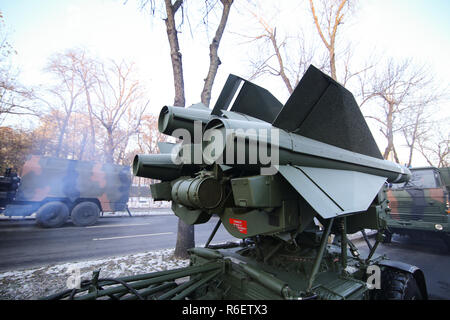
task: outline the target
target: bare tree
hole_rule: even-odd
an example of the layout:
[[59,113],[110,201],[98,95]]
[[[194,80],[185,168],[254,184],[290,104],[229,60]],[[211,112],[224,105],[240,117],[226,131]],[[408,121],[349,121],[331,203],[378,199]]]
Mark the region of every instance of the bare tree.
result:
[[429,120],[430,114],[426,112],[427,108],[427,105],[419,105],[419,106],[406,109],[401,118],[402,125],[401,126],[401,131],[406,142],[406,146],[409,148],[408,155],[408,161],[406,165],[409,167],[412,166],[412,163],[414,151],[417,147],[417,143],[422,140],[427,133],[431,130],[430,126],[431,122]]
[[0,175],[2,175],[5,169],[10,168],[17,172],[22,168],[23,164],[33,145],[33,135],[29,132],[23,130],[6,127],[0,127]]
[[314,4],[314,0],[309,0],[311,11],[315,25],[319,35],[329,54],[329,64],[331,77],[335,80],[337,80],[336,64],[336,42],[339,26],[343,23],[345,15],[349,12],[350,6],[350,0],[335,0],[331,1],[327,0],[320,0],[320,9]]
[[450,167],[450,134],[448,126],[446,125],[450,119],[443,119],[438,123],[433,124],[434,131],[429,131],[417,137],[417,149],[425,159],[430,166],[441,167]]
[[80,83],[79,85],[83,88],[87,110],[88,120],[89,118],[90,143],[85,142],[88,146],[87,156],[94,160],[96,156],[96,127],[95,118],[93,112],[93,103],[91,97],[91,92],[96,81],[95,75],[98,73],[99,62],[91,58],[84,49],[71,49],[66,54],[72,57],[74,62],[73,68],[78,77]]
[[[254,79],[267,75],[277,77],[281,79],[289,94],[291,94],[307,69],[313,63],[320,69],[324,68],[326,61],[323,54],[318,53],[315,42],[306,39],[302,29],[298,30],[293,34],[289,34],[281,28],[278,28],[276,19],[282,14],[283,10],[279,7],[271,8],[270,15],[266,7],[261,7],[256,3],[249,1],[244,7],[244,12],[248,12],[253,18],[248,20],[256,22],[256,30],[243,34],[237,35],[245,40],[245,44],[250,44],[256,46],[249,57],[251,69],[250,80]],[[270,16],[275,18],[266,18]]]
[[33,91],[24,87],[15,80],[16,74],[10,66],[0,66],[0,124],[5,119],[7,115],[13,115],[20,116],[24,115],[37,116],[35,109],[28,103],[35,98]]
[[32,90],[26,88],[17,81],[18,72],[11,66],[11,60],[17,53],[13,46],[9,43],[4,20],[3,14],[0,10],[0,123],[4,120],[7,115],[29,115],[36,116],[36,113],[33,107],[28,105],[29,101],[34,98],[34,94]]
[[142,120],[137,137],[137,144],[139,147],[139,153],[146,153],[153,154],[159,152],[158,142],[165,142],[170,140],[169,136],[161,133],[158,129],[158,117],[153,115],[143,115]]
[[[181,12],[182,21],[177,25],[182,26],[184,19],[184,6],[187,1],[179,0],[164,0],[165,8],[165,18],[164,18],[170,50],[175,92],[174,105],[180,107],[185,107],[185,98],[182,56],[179,44],[176,18],[176,14]],[[228,18],[231,6],[233,2],[232,0],[221,0],[223,8],[222,16],[217,28],[215,36],[210,45],[210,64],[201,95],[201,100],[205,105],[209,105],[211,97],[211,92],[214,81],[220,62],[218,55],[218,49]],[[177,241],[175,251],[175,256],[184,257],[188,257],[187,249],[195,246],[194,231],[194,226],[188,225],[179,218]],[[157,6],[153,0],[141,0],[141,8],[150,7],[151,13],[154,14]],[[206,10],[205,15],[207,16],[212,8],[211,1],[206,0],[205,3]]]
[[212,88],[219,66],[221,62],[218,55],[218,51],[219,47],[227,22],[231,7],[233,3],[233,0],[220,0],[223,6],[222,15],[219,23],[214,37],[209,47],[210,53],[210,60],[209,69],[207,75],[205,79],[205,83],[201,95],[201,101],[204,105],[209,106],[211,98],[211,94]]
[[46,156],[50,156],[54,155],[54,151],[57,144],[58,132],[59,132],[58,128],[59,124],[54,120],[59,117],[57,109],[53,109],[48,112],[41,115],[39,119],[39,125],[33,129],[32,133],[33,137],[33,145],[30,153],[40,155]]
[[[260,63],[257,66],[255,74],[252,78],[258,75],[268,72],[275,76],[280,76],[284,83],[289,93],[291,94],[296,84],[291,81],[287,75],[287,71],[285,65],[284,58],[281,51],[285,48],[286,44],[286,39],[280,43],[277,39],[276,28],[269,25],[262,16],[256,14],[255,12],[251,11],[252,14],[257,20],[263,29],[263,33],[259,35],[254,37],[255,40],[259,39],[263,39],[269,42],[271,47],[273,48],[273,54],[266,58]],[[277,63],[277,67],[273,67],[270,63],[271,58],[275,57]]]
[[143,89],[139,81],[133,78],[133,64],[123,61],[119,63],[111,60],[111,66],[101,64],[95,78],[96,82],[93,89],[96,99],[96,104],[91,112],[105,130],[105,147],[104,152],[106,161],[110,163],[115,163],[115,153],[117,148],[125,149],[131,136],[137,133],[143,115],[147,107],[149,102],[145,101]]
[[[70,159],[81,160],[95,160],[90,152],[87,148],[89,141],[91,125],[89,120],[89,116],[85,114],[84,110],[80,110],[79,112],[74,112],[72,116],[67,129],[69,133],[65,143],[68,151],[67,154]],[[96,130],[99,130],[99,126],[98,122],[95,122]]]
[[50,72],[55,78],[57,82],[56,85],[49,89],[49,92],[55,100],[49,101],[41,100],[46,102],[53,111],[56,108],[59,112],[53,113],[57,116],[55,120],[57,121],[59,130],[58,137],[58,141],[54,151],[54,157],[60,157],[64,138],[69,121],[72,114],[75,110],[78,100],[83,91],[77,83],[77,75],[74,71],[73,66],[75,62],[72,56],[58,53],[52,56],[46,68],[46,71]]
[[[185,5],[190,1],[184,0],[164,0],[164,10],[158,10],[158,6],[154,0],[141,0],[141,9],[149,6],[152,16],[157,11],[164,11],[164,18],[170,50],[175,92],[174,105],[184,107],[186,102],[184,88],[183,64],[181,51],[179,43],[178,34],[188,14]],[[204,85],[201,94],[201,102],[208,106],[210,102],[212,89],[221,61],[218,54],[219,46],[223,36],[233,2],[233,0],[220,0],[222,7],[221,17],[216,28],[215,34],[209,46],[209,67],[204,81]],[[208,18],[210,14],[217,6],[218,1],[207,0],[203,2],[204,6],[203,9],[198,6],[193,8],[203,16],[202,23],[209,27]],[[181,21],[177,22],[177,14],[181,14]]]
[[172,0],[164,0],[166,12],[167,16],[165,20],[166,28],[170,49],[170,55],[171,59],[174,82],[175,95],[174,100],[174,105],[176,106],[185,107],[184,79],[183,74],[182,59],[182,55],[180,51],[179,42],[177,33],[178,33],[176,26],[175,17],[176,12],[178,11],[183,4],[183,0],[176,0],[172,5]]
[[[424,113],[424,108],[436,103],[440,96],[439,91],[434,88],[433,79],[424,66],[419,67],[413,64],[410,59],[397,63],[393,59],[389,59],[381,72],[374,70],[369,78],[361,81],[362,98],[361,107],[365,106],[368,101],[372,101],[373,110],[378,109],[378,112],[373,112],[365,117],[376,121],[382,133],[386,139],[387,145],[382,156],[387,160],[392,154],[395,161],[400,162],[394,142],[394,138],[397,133],[406,133],[409,138],[414,133],[415,137],[408,141],[413,149],[418,132],[418,127],[415,129],[414,121],[420,126],[423,117],[420,113]],[[401,119],[407,115],[411,121],[407,123]]]
[[[250,79],[256,78],[264,74],[269,74],[275,76],[280,77],[289,93],[292,94],[293,90],[300,80],[305,71],[314,60],[318,61],[315,54],[315,49],[306,45],[303,35],[298,35],[294,37],[286,37],[281,41],[278,40],[276,27],[272,27],[263,17],[251,12],[257,20],[263,30],[262,34],[252,37],[255,40],[261,40],[265,42],[267,46],[271,48],[271,52],[267,55],[258,57],[258,60],[252,62],[253,66],[254,72]],[[318,68],[322,67],[321,62]]]

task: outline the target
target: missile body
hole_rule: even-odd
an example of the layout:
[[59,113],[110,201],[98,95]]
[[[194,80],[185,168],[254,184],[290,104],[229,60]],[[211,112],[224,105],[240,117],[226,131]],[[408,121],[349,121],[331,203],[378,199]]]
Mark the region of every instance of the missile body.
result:
[[[271,154],[271,165],[289,165],[354,171],[384,177],[391,183],[398,183],[408,181],[411,174],[407,168],[392,162],[375,158],[340,148],[276,128],[267,123],[235,120],[217,118],[208,122],[205,128],[205,137],[216,137],[213,141],[204,141],[204,150],[210,150],[215,152],[203,152],[204,159],[210,163],[220,160],[224,165],[246,167],[263,164],[260,158],[262,154],[270,154],[276,147],[278,155]],[[232,157],[226,154],[231,151]],[[261,147],[267,149],[261,151]],[[274,131],[276,138],[274,142]],[[221,140],[216,138],[221,136]]]

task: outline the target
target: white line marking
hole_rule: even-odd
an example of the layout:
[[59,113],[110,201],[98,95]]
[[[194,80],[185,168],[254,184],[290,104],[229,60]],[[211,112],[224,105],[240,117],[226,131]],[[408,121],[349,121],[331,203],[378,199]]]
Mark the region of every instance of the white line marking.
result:
[[100,228],[115,227],[132,226],[148,225],[151,223],[141,223],[139,224],[123,224],[107,225],[90,226],[86,227],[87,228]]
[[121,239],[127,238],[142,237],[150,236],[165,235],[173,234],[173,232],[165,232],[167,233],[162,233],[146,234],[136,235],[124,236],[105,238],[97,238],[91,239],[94,241],[108,240]]

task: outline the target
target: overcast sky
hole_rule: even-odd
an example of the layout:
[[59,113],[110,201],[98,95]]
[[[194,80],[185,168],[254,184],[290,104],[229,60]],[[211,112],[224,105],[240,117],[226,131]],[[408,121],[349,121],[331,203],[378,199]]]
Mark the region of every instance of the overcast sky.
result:
[[[165,26],[159,15],[153,20],[147,12],[139,11],[137,0],[130,0],[124,5],[125,0],[0,0],[0,9],[3,13],[10,41],[18,53],[13,62],[20,70],[20,81],[27,85],[39,86],[46,83],[47,76],[42,71],[50,54],[76,47],[82,47],[101,58],[126,59],[136,62],[140,76],[148,89],[152,113],[157,114],[162,106],[173,102],[173,81]],[[345,37],[351,39],[360,58],[373,54],[391,56],[401,59],[411,57],[420,63],[425,62],[430,66],[430,70],[448,87],[450,70],[450,20],[448,16],[450,9],[450,0],[367,0],[361,2],[356,15],[344,26]],[[245,77],[249,76],[248,58],[250,47],[235,34],[248,32],[248,15],[245,17],[233,8],[227,30],[234,33],[225,33],[219,52],[222,63],[213,90],[212,104],[214,103],[229,73],[233,73]],[[202,25],[192,25],[180,36],[183,58],[187,105],[198,102],[208,66],[208,40],[203,35]],[[270,15],[276,11],[266,10],[267,19],[278,25],[283,23],[288,33],[299,26],[311,28],[312,20],[310,15],[306,16],[300,9],[302,5],[308,5],[307,1],[288,0],[276,2],[281,12]],[[288,97],[288,93],[278,78],[256,80],[255,82],[267,88],[284,103]],[[449,115],[449,104],[441,106],[440,112]],[[274,1],[262,1],[264,8],[270,8]]]

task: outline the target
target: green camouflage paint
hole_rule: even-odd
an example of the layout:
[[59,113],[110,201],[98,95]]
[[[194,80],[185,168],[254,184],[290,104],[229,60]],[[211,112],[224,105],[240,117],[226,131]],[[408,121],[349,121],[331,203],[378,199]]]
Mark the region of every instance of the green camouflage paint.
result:
[[16,202],[41,202],[50,199],[61,199],[70,203],[74,203],[81,200],[96,199],[99,201],[102,211],[118,211],[125,210],[128,200],[131,181],[130,170],[128,166],[123,166],[112,164],[103,164],[95,162],[82,161],[43,157],[33,155],[28,158],[23,167],[21,174],[22,181],[16,196]]
[[[408,230],[415,230],[435,232],[439,231],[450,232],[450,223],[448,211],[448,201],[449,193],[442,176],[437,168],[428,167],[426,168],[412,168],[411,170],[413,177],[410,183],[395,186],[387,191],[387,196],[389,201],[390,213],[387,217],[387,226],[395,233],[407,233]],[[430,179],[424,182],[427,178],[427,175]]]

